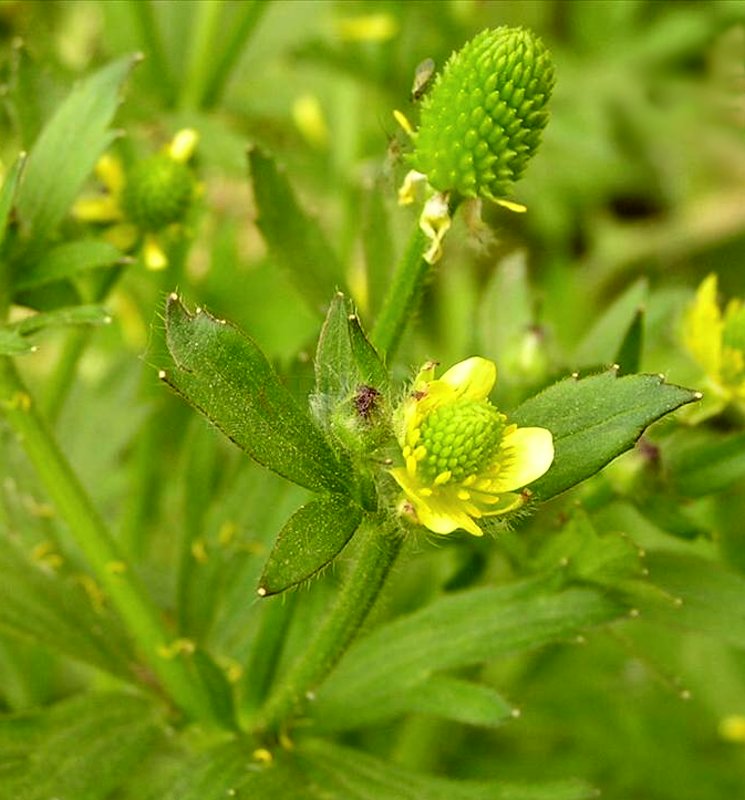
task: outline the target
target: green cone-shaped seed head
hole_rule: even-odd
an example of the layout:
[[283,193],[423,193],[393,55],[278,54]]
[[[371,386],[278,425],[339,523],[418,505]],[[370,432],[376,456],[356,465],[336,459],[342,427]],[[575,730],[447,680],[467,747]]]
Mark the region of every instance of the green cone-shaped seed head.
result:
[[466,197],[501,198],[508,192],[510,185],[521,177],[530,158],[538,147],[541,133],[548,120],[547,104],[554,84],[554,71],[550,56],[542,42],[530,32],[519,28],[502,27],[482,32],[451,56],[422,105],[415,150],[411,157],[412,167],[426,175],[430,184],[439,191],[456,193]]
[[122,196],[122,204],[128,219],[137,225],[143,231],[157,231],[173,223],[183,221],[191,207],[195,194],[196,184],[194,176],[187,165],[164,154],[160,154],[139,162],[127,177],[127,181]]

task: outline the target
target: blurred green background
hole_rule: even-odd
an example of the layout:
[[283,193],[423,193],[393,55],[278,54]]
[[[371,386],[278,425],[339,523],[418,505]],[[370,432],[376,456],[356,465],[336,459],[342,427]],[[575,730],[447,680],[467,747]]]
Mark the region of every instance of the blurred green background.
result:
[[[523,216],[495,207],[483,209],[489,232],[460,218],[393,370],[402,378],[427,357],[449,364],[477,351],[496,359],[504,379],[502,399],[508,403],[577,368],[611,363],[624,326],[623,308],[646,307],[643,371],[662,372],[673,382],[701,389],[702,378],[679,344],[680,314],[702,277],[715,270],[726,296],[745,296],[745,3],[738,0],[648,2],[643,0],[500,2],[324,2],[170,2],[6,0],[0,4],[0,159],[5,170],[36,135],[75,80],[120,55],[141,51],[147,58],[134,70],[115,123],[124,133],[113,149],[128,164],[153,151],[186,126],[201,134],[194,166],[202,186],[199,208],[168,271],[153,274],[136,262],[125,271],[109,301],[115,323],[90,335],[73,386],[60,402],[57,430],[74,465],[131,552],[141,559],[150,586],[167,607],[178,590],[169,572],[176,532],[185,526],[217,540],[227,524],[242,530],[238,544],[202,591],[221,598],[209,606],[188,608],[183,623],[190,630],[215,631],[212,645],[238,660],[247,654],[255,628],[243,629],[243,612],[270,542],[302,493],[258,472],[157,383],[162,300],[172,289],[250,332],[301,395],[311,386],[311,358],[324,311],[271,256],[257,228],[245,152],[250,142],[275,153],[306,208],[315,214],[347,270],[347,284],[366,322],[373,320],[388,278],[415,216],[395,204],[408,142],[391,115],[394,108],[417,120],[410,93],[415,66],[429,56],[441,67],[451,52],[484,27],[527,25],[542,37],[555,58],[557,82],[542,146],[513,195],[529,209]],[[708,620],[696,630],[676,630],[642,619],[596,632],[585,641],[549,648],[489,667],[483,678],[505,689],[522,711],[520,719],[493,732],[415,717],[399,726],[350,734],[347,741],[382,754],[395,742],[394,760],[451,776],[520,779],[585,777],[613,800],[720,800],[745,796],[745,730],[745,680],[745,656],[725,621],[717,632]],[[691,539],[675,538],[622,500],[601,505],[598,516],[606,531],[624,530],[640,547],[658,544],[745,571],[742,482],[695,505]],[[26,708],[64,696],[86,680],[36,647],[0,638],[0,697],[7,709]],[[398,608],[422,606],[431,588],[460,561],[486,559],[491,542],[469,543],[468,556],[426,544],[415,569],[395,579]],[[5,520],[25,520],[39,495],[20,455],[7,447],[4,494]],[[31,385],[43,394],[70,334],[60,332],[21,365]],[[518,312],[530,318],[538,343],[538,361],[520,361],[521,343],[504,339],[502,319]],[[527,285],[523,312],[505,300],[504,272],[494,272],[509,257]],[[623,464],[585,490],[590,506],[623,479]],[[17,522],[30,542],[45,540],[48,521],[36,507],[33,527]],[[621,320],[594,326],[619,301]],[[744,597],[730,611],[740,626]]]

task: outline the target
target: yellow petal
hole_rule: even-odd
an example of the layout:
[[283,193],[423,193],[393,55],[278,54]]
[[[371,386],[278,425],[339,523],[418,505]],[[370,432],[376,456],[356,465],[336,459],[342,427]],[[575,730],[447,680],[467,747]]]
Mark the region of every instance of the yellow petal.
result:
[[689,352],[703,370],[716,381],[719,380],[721,369],[721,352],[723,325],[722,315],[717,303],[717,274],[710,274],[700,285],[694,302],[684,317],[683,338],[684,343]]
[[156,239],[152,235],[148,235],[145,240],[143,247],[143,258],[146,268],[153,271],[159,271],[165,269],[168,265],[168,258]]
[[190,129],[182,129],[177,132],[167,148],[167,154],[172,160],[183,163],[189,160],[193,154],[199,141],[199,135],[197,131],[189,128]]
[[74,204],[71,211],[72,215],[77,219],[86,222],[92,222],[105,223],[119,221],[122,217],[122,211],[116,198],[110,194],[79,198]]
[[135,246],[139,238],[139,233],[136,227],[130,223],[121,223],[108,228],[103,235],[106,240],[122,251],[125,252],[132,250]]
[[502,445],[502,470],[497,478],[491,482],[491,490],[497,493],[508,492],[524,487],[544,475],[553,462],[554,452],[552,433],[546,429],[537,427],[516,428],[504,437]]
[[399,27],[396,17],[389,13],[384,12],[355,16],[350,16],[336,20],[337,31],[340,38],[346,41],[381,42],[388,41],[397,35]]
[[471,357],[454,365],[443,374],[438,382],[444,383],[452,389],[458,399],[483,400],[488,396],[496,380],[496,365],[492,361],[479,357]]
[[112,195],[119,196],[123,190],[126,180],[124,170],[121,161],[117,158],[109,154],[105,154],[98,159],[95,169],[96,176]]

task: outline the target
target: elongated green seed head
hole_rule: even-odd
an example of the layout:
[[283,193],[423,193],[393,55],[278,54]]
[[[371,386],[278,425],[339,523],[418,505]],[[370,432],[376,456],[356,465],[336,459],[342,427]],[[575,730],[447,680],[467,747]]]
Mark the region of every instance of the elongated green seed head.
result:
[[508,192],[510,185],[521,177],[529,160],[539,145],[541,133],[548,120],[547,104],[554,84],[554,71],[550,56],[542,42],[528,30],[506,27],[483,31],[450,57],[432,89],[423,100],[415,150],[410,158],[413,168],[425,174],[430,184],[439,191],[456,193],[466,197],[501,198]]

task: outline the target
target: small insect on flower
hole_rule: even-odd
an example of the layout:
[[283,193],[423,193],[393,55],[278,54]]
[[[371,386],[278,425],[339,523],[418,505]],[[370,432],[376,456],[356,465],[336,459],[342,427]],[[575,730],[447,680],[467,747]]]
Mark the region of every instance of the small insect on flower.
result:
[[354,399],[355,408],[358,414],[364,421],[369,422],[372,415],[377,409],[381,394],[375,387],[363,384],[357,387],[356,393]]
[[476,520],[512,512],[524,504],[531,493],[523,488],[540,477],[550,468],[554,455],[551,431],[539,427],[521,428],[507,422],[507,417],[489,402],[488,396],[496,380],[496,368],[493,362],[479,357],[472,357],[453,366],[439,379],[434,378],[435,363],[425,365],[415,380],[411,391],[397,411],[397,436],[405,465],[391,469],[390,473],[405,493],[403,508],[417,522],[435,533],[446,534],[460,528],[480,537],[483,532]]
[[420,62],[416,67],[410,96],[412,102],[417,102],[426,94],[430,87],[435,73],[435,63],[432,58],[428,58]]

